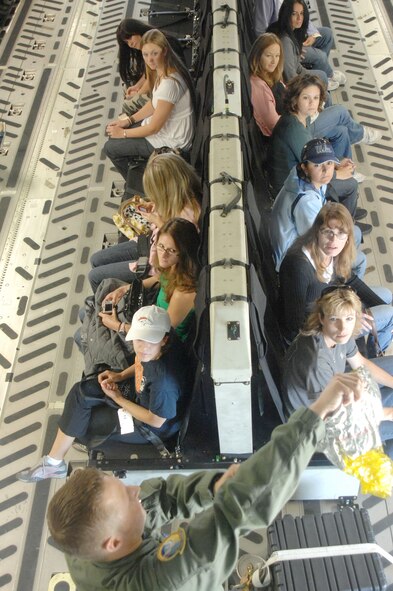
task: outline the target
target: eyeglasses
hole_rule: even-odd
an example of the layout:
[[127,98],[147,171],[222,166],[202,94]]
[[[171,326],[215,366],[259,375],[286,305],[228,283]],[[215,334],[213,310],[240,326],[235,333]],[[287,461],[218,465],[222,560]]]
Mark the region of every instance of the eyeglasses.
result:
[[169,255],[172,256],[178,255],[179,253],[179,252],[172,248],[165,248],[163,244],[161,243],[160,242],[157,246],[157,248],[159,251],[164,252]]
[[325,229],[320,229],[319,231],[324,237],[330,239],[331,241],[334,237],[341,241],[347,239],[349,233],[342,231],[335,232],[331,229],[327,228]]
[[355,293],[357,292],[349,285],[345,284],[335,284],[329,286],[322,290],[320,298],[321,297],[323,297],[337,290],[344,290],[351,291]]

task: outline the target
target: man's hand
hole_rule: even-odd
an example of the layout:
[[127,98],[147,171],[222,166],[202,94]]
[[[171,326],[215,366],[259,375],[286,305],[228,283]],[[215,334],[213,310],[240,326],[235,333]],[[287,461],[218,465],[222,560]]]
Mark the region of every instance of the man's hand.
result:
[[213,491],[214,495],[215,496],[224,483],[235,475],[240,467],[240,464],[232,464],[221,477],[221,478],[216,481],[213,487]]
[[333,413],[342,405],[347,405],[357,400],[361,397],[364,387],[362,378],[357,373],[338,373],[330,381],[317,400],[308,407],[324,420],[328,415]]

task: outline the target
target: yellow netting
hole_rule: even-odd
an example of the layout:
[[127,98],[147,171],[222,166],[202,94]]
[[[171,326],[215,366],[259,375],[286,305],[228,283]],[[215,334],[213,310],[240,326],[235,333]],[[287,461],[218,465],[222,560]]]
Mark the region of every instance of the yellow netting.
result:
[[393,461],[384,453],[382,448],[375,448],[353,459],[345,455],[343,459],[345,466],[344,471],[349,474],[354,476],[360,481],[362,494],[371,494],[383,498],[387,498],[391,496],[393,484]]

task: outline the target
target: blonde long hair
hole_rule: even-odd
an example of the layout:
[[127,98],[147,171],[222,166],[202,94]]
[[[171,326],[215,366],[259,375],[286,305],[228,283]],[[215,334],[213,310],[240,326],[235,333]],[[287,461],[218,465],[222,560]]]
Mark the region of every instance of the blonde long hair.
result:
[[[143,46],[149,43],[156,45],[163,51],[164,58],[163,77],[169,77],[174,80],[180,85],[180,81],[170,75],[176,72],[180,74],[190,92],[194,109],[195,111],[195,96],[194,87],[189,73],[186,67],[172,49],[167,39],[163,33],[157,29],[153,29],[146,32],[142,37],[140,46],[143,56]],[[150,88],[153,89],[155,84],[157,83],[156,72],[154,71],[145,63],[146,75]]]
[[326,268],[323,261],[324,256],[318,244],[318,239],[321,228],[328,227],[330,221],[335,221],[338,225],[338,229],[348,234],[346,243],[341,253],[334,257],[334,266],[335,274],[345,280],[349,279],[352,273],[352,266],[356,257],[356,248],[354,238],[354,226],[352,218],[347,208],[339,203],[328,202],[322,207],[310,229],[296,240],[292,248],[297,250],[303,247],[308,250],[314,263],[318,280],[324,282],[324,275]]
[[[255,41],[250,51],[249,58],[249,62],[250,74],[260,78],[266,82],[270,88],[273,86],[282,79],[284,56],[282,44],[278,36],[273,33],[262,33]],[[275,44],[279,45],[280,49],[280,57],[276,69],[270,74],[262,69],[261,60],[263,52],[269,47]]]
[[362,304],[360,299],[355,292],[348,286],[331,286],[322,292],[322,296],[316,300],[313,310],[308,317],[300,334],[307,336],[314,336],[322,332],[322,328],[321,318],[333,316],[341,313],[346,314],[353,311],[356,316],[356,321],[354,331],[352,336],[356,336],[360,333],[361,327]]
[[195,223],[198,221],[200,214],[201,183],[195,169],[180,156],[173,153],[163,153],[161,154],[153,154],[149,159],[143,177],[143,185],[146,196],[155,204],[157,211],[164,222],[172,218],[179,217],[185,207],[190,207],[194,214]]

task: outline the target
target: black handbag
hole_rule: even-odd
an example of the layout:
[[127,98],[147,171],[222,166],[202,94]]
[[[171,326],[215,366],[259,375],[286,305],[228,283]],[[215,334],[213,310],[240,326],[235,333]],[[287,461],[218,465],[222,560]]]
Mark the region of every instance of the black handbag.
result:
[[155,303],[160,287],[159,281],[150,288],[146,289],[143,284],[143,282],[140,278],[136,278],[131,285],[129,289],[120,301],[119,301],[117,309],[117,314],[120,321],[129,324],[131,324],[134,313],[140,308]]
[[364,307],[369,308],[375,306],[386,304],[386,302],[379,297],[371,288],[366,285],[362,279],[355,275],[353,275],[345,284],[351,287],[356,293],[360,299]]

